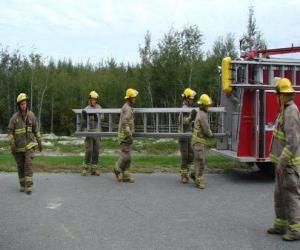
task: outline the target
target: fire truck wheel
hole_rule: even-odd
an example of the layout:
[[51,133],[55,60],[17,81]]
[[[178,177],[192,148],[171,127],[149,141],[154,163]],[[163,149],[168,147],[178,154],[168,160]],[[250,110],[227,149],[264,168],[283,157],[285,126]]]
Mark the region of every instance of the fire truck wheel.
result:
[[275,167],[275,165],[273,163],[269,162],[257,162],[256,164],[258,168],[259,168],[262,173],[274,175]]

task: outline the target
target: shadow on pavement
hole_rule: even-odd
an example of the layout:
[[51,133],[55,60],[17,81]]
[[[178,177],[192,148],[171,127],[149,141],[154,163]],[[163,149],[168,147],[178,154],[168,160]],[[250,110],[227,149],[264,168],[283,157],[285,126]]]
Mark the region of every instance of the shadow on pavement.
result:
[[273,173],[270,173],[257,170],[247,170],[235,169],[237,170],[233,170],[229,173],[224,174],[225,177],[234,182],[239,183],[264,183],[273,183],[275,179]]

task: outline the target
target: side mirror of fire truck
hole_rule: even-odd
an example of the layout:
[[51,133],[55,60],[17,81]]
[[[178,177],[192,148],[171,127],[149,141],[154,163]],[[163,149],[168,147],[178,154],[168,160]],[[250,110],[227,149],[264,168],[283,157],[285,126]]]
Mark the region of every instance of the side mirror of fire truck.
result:
[[221,77],[222,85],[222,90],[227,93],[231,93],[232,91],[232,85],[231,87],[232,82],[232,78],[231,63],[231,57],[224,57],[222,61]]

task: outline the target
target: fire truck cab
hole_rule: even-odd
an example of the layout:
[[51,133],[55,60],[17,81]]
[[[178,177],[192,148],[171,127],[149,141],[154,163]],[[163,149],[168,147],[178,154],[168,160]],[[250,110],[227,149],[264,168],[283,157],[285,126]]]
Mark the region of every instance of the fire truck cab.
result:
[[296,104],[300,109],[300,60],[292,59],[270,58],[270,55],[287,53],[300,52],[300,47],[293,47],[289,48],[268,50],[248,53],[245,57],[232,60],[230,57],[223,58],[221,72],[221,91],[220,106],[226,108],[226,115],[223,124],[226,136],[220,138],[217,145],[216,152],[239,161],[251,164],[255,164],[262,169],[272,165],[269,160],[269,151],[274,123],[279,110],[275,88],[276,77],[285,77],[290,79],[296,91],[295,100]]

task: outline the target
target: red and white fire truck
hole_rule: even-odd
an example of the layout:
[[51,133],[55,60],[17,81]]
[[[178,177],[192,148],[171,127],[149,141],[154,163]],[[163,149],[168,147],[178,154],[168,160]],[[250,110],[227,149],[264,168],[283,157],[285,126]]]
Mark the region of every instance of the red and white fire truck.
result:
[[253,51],[246,53],[244,57],[233,60],[229,57],[224,58],[222,62],[221,75],[222,91],[221,95],[220,106],[226,108],[226,115],[223,125],[226,136],[221,137],[217,146],[216,152],[239,161],[243,162],[256,164],[262,169],[271,165],[268,158],[274,122],[279,109],[275,89],[275,83],[276,77],[285,77],[290,79],[296,91],[295,102],[300,108],[300,60],[292,59],[272,58],[271,55],[300,52],[300,47],[291,47],[288,48]]

